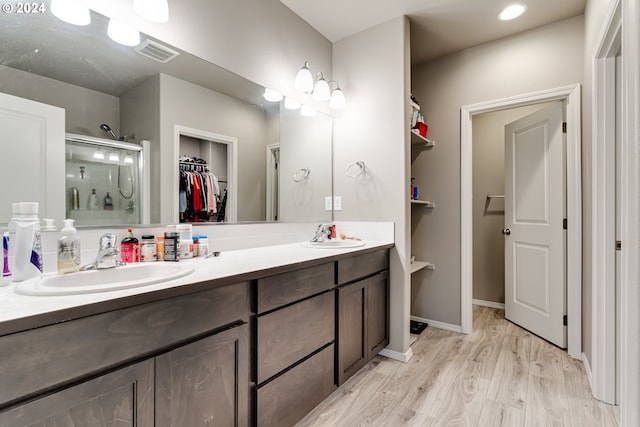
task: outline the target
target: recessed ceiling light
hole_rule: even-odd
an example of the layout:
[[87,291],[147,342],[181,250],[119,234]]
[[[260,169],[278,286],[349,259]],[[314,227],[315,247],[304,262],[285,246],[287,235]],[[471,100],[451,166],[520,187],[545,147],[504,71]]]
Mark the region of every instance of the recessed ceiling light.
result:
[[502,10],[498,16],[499,19],[505,21],[514,19],[520,16],[527,10],[527,6],[522,4],[514,4],[509,6]]

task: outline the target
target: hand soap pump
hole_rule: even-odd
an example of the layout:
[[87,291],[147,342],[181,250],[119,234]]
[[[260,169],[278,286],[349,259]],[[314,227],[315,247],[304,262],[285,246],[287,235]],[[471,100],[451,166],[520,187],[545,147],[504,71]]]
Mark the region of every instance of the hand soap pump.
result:
[[58,273],[61,274],[69,273],[79,271],[80,267],[80,239],[77,234],[77,230],[73,227],[74,220],[70,219],[63,220],[64,226],[61,231],[62,235],[58,241],[57,252],[57,263]]

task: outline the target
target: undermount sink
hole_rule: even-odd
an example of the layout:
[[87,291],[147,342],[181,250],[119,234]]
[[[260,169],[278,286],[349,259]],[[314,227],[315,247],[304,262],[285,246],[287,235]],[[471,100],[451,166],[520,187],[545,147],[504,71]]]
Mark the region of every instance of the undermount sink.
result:
[[195,270],[191,264],[175,263],[140,263],[119,267],[99,270],[85,271],[63,275],[53,274],[47,274],[38,279],[33,279],[16,284],[15,292],[23,295],[46,296],[53,296],[87,294],[127,289],[165,282],[180,278],[189,275]]
[[320,242],[302,242],[301,246],[311,248],[330,249],[351,248],[363,246],[366,244],[362,241],[352,240],[327,240]]

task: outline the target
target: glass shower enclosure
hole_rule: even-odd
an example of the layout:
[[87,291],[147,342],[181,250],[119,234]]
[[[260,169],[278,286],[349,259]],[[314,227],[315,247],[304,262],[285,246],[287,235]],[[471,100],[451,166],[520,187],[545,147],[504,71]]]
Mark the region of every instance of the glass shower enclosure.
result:
[[66,133],[65,164],[66,217],[75,220],[75,225],[86,226],[102,226],[121,225],[149,224],[149,211],[148,180],[145,173],[145,158],[148,158],[148,142],[144,141],[140,144]]

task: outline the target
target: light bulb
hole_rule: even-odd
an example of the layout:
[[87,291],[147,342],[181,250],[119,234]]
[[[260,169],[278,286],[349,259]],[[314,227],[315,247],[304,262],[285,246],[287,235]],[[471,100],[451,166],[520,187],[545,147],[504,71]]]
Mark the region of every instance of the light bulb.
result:
[[309,117],[315,116],[317,112],[316,111],[315,109],[311,107],[306,105],[302,105],[300,113],[302,116]]
[[308,62],[305,61],[304,65],[299,71],[295,79],[294,87],[298,90],[303,92],[310,93],[313,89],[313,77],[308,67]]
[[166,23],[169,19],[168,4],[167,0],[134,0],[133,5],[133,9],[138,15],[149,21],[159,23]]
[[297,100],[293,98],[289,97],[285,97],[284,108],[293,110],[298,109],[301,107],[301,103]]
[[130,154],[126,154],[123,160],[123,162],[129,164],[133,164],[134,162],[133,158]]
[[137,46],[140,42],[140,36],[139,31],[132,27],[119,21],[112,19],[110,19],[108,26],[107,32],[110,38],[116,42],[123,45],[128,46]]
[[93,158],[96,159],[102,160],[105,158],[105,154],[104,151],[100,150],[96,150],[93,155]]
[[51,0],[51,11],[54,16],[65,22],[75,25],[83,26],[88,25],[91,21],[90,12],[87,7],[72,0]]
[[265,88],[265,91],[263,95],[264,99],[270,102],[278,102],[282,100],[283,99],[283,95],[282,95],[278,92],[268,88]]
[[519,4],[515,4],[509,6],[502,10],[498,16],[499,19],[504,21],[514,19],[518,17],[524,13],[527,9],[526,5]]
[[330,108],[335,109],[342,109],[346,108],[346,102],[344,94],[342,90],[338,87],[339,88],[335,89],[331,95],[329,103]]
[[313,91],[313,95],[314,99],[321,101],[325,101],[330,99],[330,89],[328,84],[326,80],[322,77],[322,73],[320,78],[317,82]]
[[108,159],[111,161],[118,162],[119,160],[119,155],[117,153],[113,152],[109,154]]

